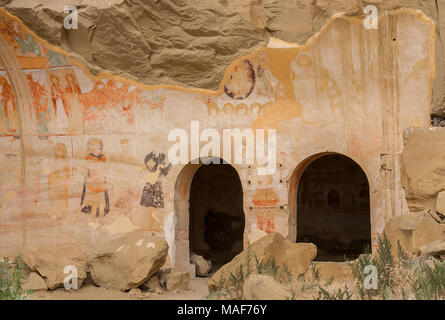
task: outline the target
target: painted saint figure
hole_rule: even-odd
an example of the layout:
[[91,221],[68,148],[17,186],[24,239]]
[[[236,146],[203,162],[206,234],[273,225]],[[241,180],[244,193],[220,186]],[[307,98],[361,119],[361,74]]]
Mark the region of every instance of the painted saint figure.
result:
[[4,107],[0,109],[0,113],[5,123],[8,133],[16,133],[18,128],[18,121],[16,111],[17,111],[16,104],[12,87],[9,83],[7,79],[1,76],[0,77],[0,107]]
[[69,106],[66,102],[64,96],[64,90],[60,84],[60,81],[58,77],[52,74],[50,78],[51,80],[51,94],[56,120],[57,128],[68,128],[69,124],[69,120],[70,114]]
[[162,187],[160,180],[160,175],[166,176],[168,173],[172,165],[171,163],[166,166],[165,162],[166,156],[162,152],[158,157],[152,152],[146,156],[144,162],[146,167],[150,171],[145,174],[145,181],[146,183],[143,190],[140,203],[143,206],[147,207],[160,208],[164,208],[164,197]]
[[87,147],[89,153],[85,158],[89,164],[83,186],[81,201],[82,212],[89,214],[91,213],[94,221],[99,217],[101,221],[109,211],[109,198],[106,183],[106,179],[103,173],[103,165],[106,161],[105,155],[103,153],[103,140],[93,137],[88,140]]
[[50,119],[48,111],[48,91],[45,85],[41,83],[40,78],[41,73],[40,72],[36,74],[40,77],[34,80],[33,73],[27,73],[26,75],[30,88],[32,92],[32,96],[35,113],[35,119],[36,123],[37,131],[44,134],[48,133],[48,126]]
[[54,155],[57,160],[63,164],[62,168],[54,169],[48,176],[48,190],[50,198],[51,204],[51,211],[54,216],[58,219],[64,219],[68,212],[69,178],[69,174],[70,172],[67,160],[67,150],[65,144],[61,143],[57,143],[53,149]]
[[228,82],[224,85],[224,92],[230,97],[234,99],[240,100],[246,98],[252,93],[255,86],[256,78],[254,70],[252,65],[249,60],[244,60],[238,64],[233,69]]
[[164,196],[160,179],[161,175],[166,176],[172,165],[170,162],[166,167],[166,161],[165,163],[166,155],[162,153],[157,156],[152,152],[145,156],[144,163],[148,170],[144,177],[145,185],[141,197],[140,205],[148,208],[148,222],[152,231],[157,232],[161,232],[163,223],[162,218],[162,212],[155,214],[157,210],[164,207]]

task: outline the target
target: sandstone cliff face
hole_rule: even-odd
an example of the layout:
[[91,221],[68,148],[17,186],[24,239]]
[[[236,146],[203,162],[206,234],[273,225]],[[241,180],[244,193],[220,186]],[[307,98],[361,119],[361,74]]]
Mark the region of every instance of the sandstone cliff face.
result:
[[12,1],[6,7],[11,13],[19,17],[40,36],[51,43],[62,47],[74,57],[85,63],[94,74],[105,69],[114,74],[134,79],[146,84],[171,84],[189,87],[198,87],[215,89],[219,84],[225,69],[235,58],[246,54],[259,44],[264,42],[263,31],[236,14],[235,8],[227,7],[215,0],[197,1],[146,1],[142,0],[130,1],[110,1],[111,5],[101,6],[102,1],[79,1],[79,30],[65,30],[63,26],[63,8],[73,1],[61,1],[56,4],[48,3],[38,6],[43,1]]
[[[169,84],[192,88],[217,89],[228,65],[237,58],[266,43],[270,37],[301,44],[318,32],[333,14],[344,11],[347,15],[363,17],[363,7],[368,4],[374,4],[382,11],[405,7],[419,9],[436,22],[436,77],[433,84],[432,113],[438,116],[445,116],[444,100],[445,92],[443,41],[445,34],[445,14],[440,14],[445,8],[445,0],[372,0],[368,1],[354,0],[218,0],[114,0],[106,1],[76,0],[47,1],[41,0],[1,0],[0,4],[19,18],[38,35],[53,44],[60,46],[87,66],[95,75],[103,70],[147,84]],[[64,6],[75,3],[79,10],[79,30],[65,30],[63,26]]]
[[[216,92],[160,86],[149,86],[104,74],[94,78],[74,59],[68,59],[60,49],[43,41],[4,9],[0,8],[0,65],[1,104],[8,112],[0,117],[0,161],[0,255],[15,255],[20,245],[30,243],[51,248],[69,248],[75,239],[83,249],[94,247],[98,239],[106,239],[140,228],[165,237],[170,247],[169,260],[182,271],[189,271],[189,240],[191,185],[198,165],[186,164],[196,157],[177,163],[177,158],[166,157],[177,144],[167,140],[173,129],[182,128],[188,133],[193,121],[199,121],[200,129],[215,128],[221,138],[225,128],[276,129],[277,169],[261,178],[258,174],[264,163],[234,165],[242,184],[245,221],[243,243],[260,232],[276,232],[296,240],[296,193],[299,174],[307,163],[329,151],[351,157],[365,172],[369,180],[371,235],[375,240],[389,217],[400,214],[403,193],[399,186],[399,155],[402,150],[401,131],[408,126],[428,127],[430,120],[431,85],[433,71],[432,46],[434,26],[431,20],[417,10],[398,10],[382,15],[379,30],[366,30],[358,18],[345,16],[334,16],[306,46],[279,47],[279,41],[273,42],[234,62],[227,70],[223,88]],[[166,170],[152,177],[146,158],[160,163]],[[232,155],[211,150],[212,155],[233,163]],[[184,150],[193,142],[186,138]],[[200,151],[206,145],[201,137]],[[272,168],[275,159],[267,159]],[[255,149],[246,144],[246,150]]]
[[445,174],[444,163],[445,129],[441,128],[407,128],[404,133],[404,141],[405,147],[401,156],[402,172],[402,184],[405,189],[406,197],[410,211],[416,213],[424,211],[428,209],[437,209],[437,198],[439,193],[445,189],[444,172]]

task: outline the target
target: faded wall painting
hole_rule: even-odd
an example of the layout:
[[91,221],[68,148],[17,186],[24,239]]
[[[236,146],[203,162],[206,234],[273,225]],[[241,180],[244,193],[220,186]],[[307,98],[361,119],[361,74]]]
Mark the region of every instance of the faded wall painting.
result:
[[82,99],[84,107],[84,121],[85,133],[102,133],[113,132],[116,127],[120,127],[122,132],[126,132],[125,128],[129,128],[133,126],[135,121],[135,113],[136,105],[141,103],[141,89],[131,85],[105,79],[103,80],[94,82],[92,88],[87,91],[83,91]]
[[[201,222],[198,246],[204,246],[205,215],[211,211],[208,222],[215,230],[222,216],[218,214],[230,211],[224,205],[237,200],[236,216],[245,218],[245,226],[235,228],[240,234],[239,242],[246,244],[251,230],[276,231],[292,239],[292,199],[290,195],[292,173],[302,162],[320,152],[338,152],[359,160],[370,180],[372,234],[381,233],[387,216],[386,208],[395,208],[401,194],[395,173],[403,128],[413,122],[425,126],[429,125],[430,82],[433,72],[431,61],[431,22],[418,12],[399,12],[396,20],[385,17],[397,30],[399,56],[388,59],[377,49],[382,47],[379,31],[369,32],[348,17],[336,17],[320,33],[304,46],[271,42],[230,63],[218,91],[158,85],[153,86],[107,73],[91,75],[87,68],[60,49],[41,40],[0,7],[0,35],[8,44],[8,52],[13,52],[24,83],[12,83],[5,70],[5,66],[0,66],[0,213],[2,227],[7,217],[8,228],[0,228],[0,256],[3,245],[1,240],[19,233],[18,245],[32,238],[47,244],[52,236],[42,237],[49,227],[60,243],[78,237],[94,238],[96,230],[91,225],[108,232],[111,224],[117,234],[139,228],[160,234],[164,233],[164,218],[172,214],[178,222],[175,241],[189,243],[189,214],[176,207],[176,196],[188,204],[186,186],[179,193],[176,182],[184,164],[171,164],[167,157],[171,142],[167,139],[172,130],[178,128],[188,131],[191,121],[199,121],[201,130],[214,129],[220,133],[225,129],[277,129],[276,153],[280,168],[273,176],[252,177],[260,166],[259,162],[237,165],[233,168],[240,182],[234,190],[227,181],[220,181],[226,188],[218,207],[212,208],[213,197],[221,188],[209,190],[207,182],[194,195],[194,209]],[[408,26],[417,30],[415,52],[410,51],[410,35],[403,31]],[[393,161],[384,161],[392,168],[382,171],[381,154]],[[387,79],[383,66],[397,76],[393,79]],[[18,99],[15,91],[29,94],[23,101]],[[338,201],[334,193],[328,196],[332,204]],[[27,129],[22,139],[20,130],[22,125]],[[380,67],[377,61],[388,61]],[[203,193],[209,200],[203,204]],[[242,150],[245,155],[247,147],[244,143]]]
[[55,160],[55,162],[51,169],[51,171],[48,175],[48,190],[50,202],[51,203],[52,215],[58,219],[65,219],[68,213],[69,186],[70,180],[70,168],[67,159],[67,149],[65,144],[61,143],[57,143],[53,149]]
[[87,172],[84,179],[81,201],[81,211],[86,214],[91,214],[93,222],[96,222],[98,217],[101,222],[103,220],[105,215],[110,211],[109,200],[106,177],[104,175],[104,168],[103,164],[106,162],[106,158],[103,152],[103,142],[101,139],[93,137],[88,140],[87,145],[88,154],[85,158],[86,168]]
[[150,223],[153,227],[154,230],[159,231],[163,222],[160,220],[159,213],[154,212],[156,208],[164,208],[164,193],[162,188],[161,177],[167,175],[173,164],[166,162],[166,156],[163,152],[157,155],[153,152],[151,152],[145,156],[144,162],[145,166],[148,170],[144,176],[145,184],[141,196],[140,205],[149,208],[148,212]]
[[16,100],[14,94],[13,88],[10,82],[8,76],[4,72],[0,72],[0,135],[19,135],[19,120],[17,110]]

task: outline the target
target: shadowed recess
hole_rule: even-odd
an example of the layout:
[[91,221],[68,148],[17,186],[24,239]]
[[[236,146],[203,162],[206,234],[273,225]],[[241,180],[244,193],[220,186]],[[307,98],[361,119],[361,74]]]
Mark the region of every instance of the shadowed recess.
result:
[[311,242],[317,245],[318,253],[316,260],[321,261],[344,261],[344,257],[356,258],[359,254],[363,253],[365,247],[371,245],[370,207],[369,186],[367,178],[363,170],[351,159],[342,155],[335,154],[324,156],[315,160],[307,166],[299,180],[297,198],[297,242]]

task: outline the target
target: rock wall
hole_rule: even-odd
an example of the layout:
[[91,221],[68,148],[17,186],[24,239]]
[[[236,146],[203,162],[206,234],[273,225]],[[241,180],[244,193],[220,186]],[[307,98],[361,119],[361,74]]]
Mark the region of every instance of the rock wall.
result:
[[436,23],[435,57],[436,71],[432,101],[432,115],[445,117],[445,66],[444,62],[445,12],[445,0],[334,0],[183,0],[179,1],[123,0],[78,0],[75,4],[79,10],[79,30],[64,30],[63,20],[67,13],[62,13],[65,6],[73,4],[71,0],[53,2],[38,0],[8,0],[3,4],[7,10],[18,17],[39,36],[53,44],[61,47],[78,60],[85,64],[93,74],[106,71],[147,84],[169,84],[192,88],[218,89],[226,69],[232,61],[267,43],[271,37],[302,45],[320,30],[333,15],[340,13],[360,18],[364,17],[363,8],[369,4],[377,6],[382,15],[385,11],[403,8],[420,9]]
[[406,192],[406,198],[411,212],[421,212],[430,209],[437,209],[437,198],[439,193],[445,189],[444,170],[444,163],[445,129],[441,128],[406,128],[404,135],[405,147],[401,157],[402,161],[402,184]]
[[[373,243],[389,217],[401,214],[406,206],[400,182],[400,154],[403,148],[402,130],[408,126],[427,127],[430,123],[430,110],[434,69],[435,23],[420,11],[408,9],[388,12],[381,16],[378,30],[366,30],[361,19],[341,15],[333,17],[303,47],[275,39],[232,62],[225,71],[219,89],[215,91],[162,84],[151,86],[132,80],[133,76],[120,77],[105,73],[95,76],[82,62],[84,58],[75,59],[58,47],[52,45],[36,35],[17,18],[0,7],[0,172],[0,255],[15,255],[22,245],[31,243],[49,248],[93,247],[101,238],[112,238],[135,229],[165,235],[170,247],[169,262],[185,270],[189,265],[189,199],[191,182],[199,164],[173,164],[168,154],[174,143],[167,138],[174,129],[184,129],[190,138],[194,120],[199,122],[199,131],[213,128],[222,135],[223,129],[276,129],[276,170],[259,176],[260,162],[234,164],[243,188],[243,208],[245,216],[244,246],[249,243],[249,236],[256,231],[278,232],[292,240],[296,239],[296,192],[300,171],[309,160],[327,153],[341,153],[353,159],[366,173],[370,187],[370,214]],[[103,10],[126,10],[127,1]],[[110,61],[120,64],[121,59],[113,55]],[[224,153],[220,156],[233,164],[233,160]],[[251,149],[246,143],[242,151],[244,155]],[[101,54],[113,54],[102,46]],[[12,5],[19,2],[11,1],[7,9],[13,12]],[[207,144],[201,139],[200,150]],[[114,38],[111,28],[107,38]],[[184,142],[190,148],[191,138]],[[52,10],[42,10],[50,15]]]

